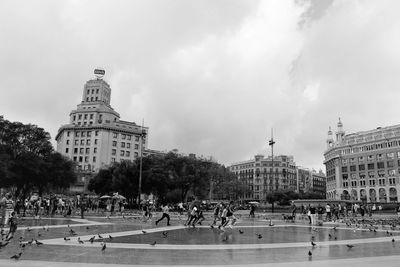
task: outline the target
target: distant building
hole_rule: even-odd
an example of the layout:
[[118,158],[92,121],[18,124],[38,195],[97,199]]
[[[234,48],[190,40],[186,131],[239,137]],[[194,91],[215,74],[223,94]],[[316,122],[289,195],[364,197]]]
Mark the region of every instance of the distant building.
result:
[[[106,167],[115,162],[119,162],[125,160],[131,161],[140,156],[142,146],[144,155],[153,151],[146,152],[147,146],[148,127],[143,127],[133,122],[125,121],[120,119],[120,115],[110,106],[111,93],[111,89],[108,83],[102,79],[105,70],[95,70],[96,78],[86,82],[83,89],[82,102],[78,104],[76,109],[71,111],[69,115],[69,123],[60,127],[56,136],[57,146],[57,151],[62,154],[73,160],[77,165],[78,170],[85,174],[80,178],[79,183],[87,184],[87,181],[83,181],[88,173],[96,172],[101,168]],[[143,133],[143,140],[141,137]]]
[[297,192],[302,193],[314,193],[318,195],[322,198],[326,198],[326,177],[324,173],[320,170],[319,172],[305,168],[301,167],[297,167]]
[[327,177],[327,198],[334,200],[360,200],[366,202],[397,202],[399,198],[400,185],[399,182],[400,160],[400,125],[390,126],[367,131],[358,132],[346,135],[343,129],[343,125],[339,118],[337,126],[336,139],[334,140],[332,131],[329,127],[327,142],[327,149],[324,154]]
[[274,157],[272,162],[272,157],[264,158],[264,155],[257,155],[251,160],[234,163],[229,166],[229,170],[236,174],[238,178],[245,181],[251,193],[244,195],[242,200],[248,201],[252,200],[261,201],[265,201],[268,193],[279,190],[289,190],[296,191],[297,187],[296,172],[296,166],[293,157],[283,155]]

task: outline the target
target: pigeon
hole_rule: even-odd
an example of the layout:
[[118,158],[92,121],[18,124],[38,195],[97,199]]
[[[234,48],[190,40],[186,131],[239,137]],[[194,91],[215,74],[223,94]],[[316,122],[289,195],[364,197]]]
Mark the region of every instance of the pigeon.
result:
[[259,240],[260,239],[262,238],[262,235],[260,234],[256,234]]
[[84,244],[84,243],[80,238],[79,236],[78,239],[78,243],[80,244]]
[[377,232],[376,229],[372,230],[376,233]]
[[21,257],[22,253],[23,252],[19,252],[19,253],[12,256],[9,258],[17,260]]
[[71,235],[77,235],[75,231],[72,229],[69,230],[69,231]]
[[94,242],[95,238],[95,236],[93,236],[93,237],[89,239],[89,242],[92,244]]
[[169,232],[165,231],[163,232],[162,233],[163,237],[166,238],[168,237],[168,233]]
[[144,234],[148,233],[146,231],[142,230],[142,233]]
[[43,245],[43,243],[35,239],[35,242],[37,246],[42,245]]
[[28,240],[27,244],[30,245],[32,244],[34,240],[33,239],[29,241]]
[[70,241],[70,238],[64,237],[65,242],[66,241]]
[[395,239],[393,237],[392,242],[395,242]]
[[242,234],[245,232],[239,229],[239,233]]
[[149,245],[154,246],[156,245],[156,241],[153,242]]
[[312,256],[312,253],[309,249],[308,256]]
[[7,246],[9,243],[7,240],[6,242],[2,243],[4,242],[0,242],[0,248]]
[[41,235],[40,231],[39,233],[38,231],[37,236],[40,237]]
[[315,244],[312,240],[311,243],[311,244],[314,248],[316,246],[316,242]]
[[349,244],[345,245],[350,249],[354,247],[354,245]]
[[22,248],[25,248],[26,244],[21,242],[19,246]]
[[332,230],[336,231],[337,230],[335,225],[332,229]]
[[109,234],[109,238],[111,241],[113,237],[110,235]]
[[27,230],[29,232],[33,230],[28,227]]
[[106,248],[106,243],[103,243],[101,251],[104,252]]
[[389,235],[390,234],[389,231],[386,231],[386,234]]
[[103,238],[99,233],[98,235],[99,239],[103,239]]
[[86,230],[89,230],[89,226],[88,227],[87,225]]
[[214,229],[214,225],[210,225],[211,228]]
[[336,240],[337,240],[337,237],[333,238]]
[[331,234],[328,235],[329,237],[330,240],[332,237],[332,235]]

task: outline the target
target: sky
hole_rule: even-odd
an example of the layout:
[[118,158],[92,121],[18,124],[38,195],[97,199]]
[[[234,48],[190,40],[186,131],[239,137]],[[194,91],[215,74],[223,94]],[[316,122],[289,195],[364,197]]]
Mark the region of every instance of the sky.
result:
[[377,0],[272,0],[268,1],[226,0],[99,0],[43,1],[1,0],[0,6],[0,114],[7,120],[35,124],[45,129],[54,138],[60,126],[68,123],[70,112],[81,102],[84,83],[94,78],[93,69],[101,66],[106,72],[104,78],[112,88],[111,105],[121,115],[121,119],[141,124],[142,118],[149,129],[149,148],[164,151],[176,149],[183,153],[193,153],[212,158],[225,165],[253,158],[257,154],[270,155],[271,150],[268,144],[272,128],[275,141],[274,154],[293,155],[296,164],[305,167],[325,170],[323,163],[328,127],[336,131],[339,116],[347,134],[400,123],[398,100],[400,96],[400,15],[400,1]]

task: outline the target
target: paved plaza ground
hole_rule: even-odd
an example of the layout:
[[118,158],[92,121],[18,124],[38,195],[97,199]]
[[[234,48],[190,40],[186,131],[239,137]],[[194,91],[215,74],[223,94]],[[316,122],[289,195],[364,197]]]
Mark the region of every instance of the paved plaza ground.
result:
[[[166,221],[162,221],[156,226],[154,220],[162,215],[157,213],[152,221],[143,222],[139,214],[120,216],[91,216],[81,219],[77,217],[69,218],[25,218],[19,221],[19,227],[14,237],[7,246],[0,248],[0,266],[124,266],[128,265],[177,266],[214,266],[218,265],[241,266],[364,266],[376,266],[382,264],[386,266],[398,266],[400,258],[400,227],[392,228],[385,225],[367,225],[357,224],[347,225],[343,222],[329,222],[312,229],[306,220],[298,220],[294,223],[283,221],[279,215],[263,214],[250,219],[243,211],[238,217],[238,222],[232,229],[227,227],[224,231],[210,227],[211,215],[206,213],[206,221],[194,228],[184,226],[185,215],[172,214],[171,226],[166,226]],[[18,261],[9,258],[20,251],[22,255]],[[37,240],[44,244],[27,244],[33,240]],[[106,248],[103,252],[101,248],[105,242]],[[95,236],[93,242],[88,241]],[[346,245],[354,245],[351,249]],[[269,226],[271,221],[274,226]],[[316,245],[312,246],[311,241]]]

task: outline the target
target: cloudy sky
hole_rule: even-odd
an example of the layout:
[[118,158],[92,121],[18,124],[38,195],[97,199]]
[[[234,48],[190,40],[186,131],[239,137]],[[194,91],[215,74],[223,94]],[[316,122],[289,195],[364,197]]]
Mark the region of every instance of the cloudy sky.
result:
[[68,123],[69,113],[81,100],[84,82],[94,77],[93,69],[99,65],[106,70],[105,80],[112,86],[111,105],[121,114],[121,119],[141,123],[142,117],[150,128],[149,147],[158,150],[178,149],[182,152],[214,157],[220,163],[227,164],[248,159],[259,153],[271,154],[267,143],[273,127],[276,141],[274,154],[293,154],[298,165],[323,169],[323,155],[328,128],[332,126],[334,131],[340,116],[347,133],[400,123],[399,108],[400,86],[400,1],[300,0],[253,1],[239,0],[206,0],[68,1],[36,1],[2,0],[0,4],[0,113],[8,120],[36,124],[50,132],[53,139],[60,125]]

